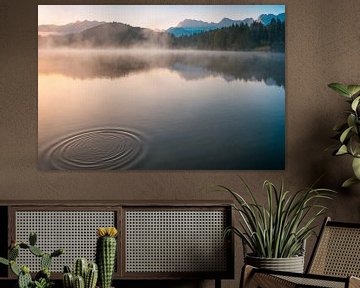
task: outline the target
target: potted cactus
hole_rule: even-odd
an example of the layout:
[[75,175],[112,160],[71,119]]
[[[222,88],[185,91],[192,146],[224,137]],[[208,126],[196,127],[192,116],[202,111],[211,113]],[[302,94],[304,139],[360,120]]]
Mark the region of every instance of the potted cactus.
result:
[[114,227],[102,227],[97,229],[97,234],[98,238],[97,240],[96,255],[96,259],[99,270],[99,288],[111,288],[112,277],[114,270],[116,254],[116,248],[117,244],[116,237],[118,233],[117,229]]
[[[57,257],[63,254],[63,249],[58,249],[51,253],[46,253],[36,246],[37,238],[36,233],[30,233],[29,239],[29,243],[19,242],[20,243],[13,242],[9,249],[8,255],[8,259],[0,257],[0,263],[5,265],[10,266],[11,271],[18,277],[18,288],[48,288],[53,286],[54,284],[50,279],[50,266],[54,257]],[[35,276],[34,281],[31,276],[29,267],[25,265],[20,267],[16,262],[20,249],[25,249],[34,255],[41,258],[40,263],[41,269]]]
[[87,259],[83,258],[78,258],[75,262],[73,271],[72,273],[70,267],[66,266],[64,267],[63,280],[63,288],[95,288],[97,283],[98,275],[98,269],[97,264],[92,262],[88,263]]

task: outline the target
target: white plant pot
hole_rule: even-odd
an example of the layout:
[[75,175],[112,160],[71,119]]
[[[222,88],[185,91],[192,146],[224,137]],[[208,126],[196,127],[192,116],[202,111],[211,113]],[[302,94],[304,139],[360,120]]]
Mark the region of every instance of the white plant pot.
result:
[[272,270],[277,271],[295,272],[299,273],[303,273],[304,271],[304,256],[298,256],[286,258],[269,258],[257,257],[249,255],[246,255],[245,259],[245,263],[252,266],[259,268]]

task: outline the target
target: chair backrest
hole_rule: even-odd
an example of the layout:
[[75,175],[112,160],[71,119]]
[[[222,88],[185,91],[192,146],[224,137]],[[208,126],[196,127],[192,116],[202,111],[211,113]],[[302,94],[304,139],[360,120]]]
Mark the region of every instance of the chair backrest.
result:
[[337,276],[353,276],[360,277],[360,223],[351,223],[333,222],[330,218],[326,218],[322,228],[312,256],[311,257],[307,271],[307,273],[322,275]]

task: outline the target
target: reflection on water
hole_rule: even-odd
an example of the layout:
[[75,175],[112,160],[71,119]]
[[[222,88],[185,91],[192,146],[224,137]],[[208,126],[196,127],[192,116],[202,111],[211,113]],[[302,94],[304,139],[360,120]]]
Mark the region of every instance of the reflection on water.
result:
[[236,52],[176,51],[152,50],[147,51],[133,50],[99,51],[65,50],[61,51],[39,50],[39,166],[43,169],[205,169],[283,169],[285,134],[284,55],[271,53]]
[[77,79],[98,78],[112,78],[125,77],[130,74],[142,72],[157,68],[166,68],[170,70],[175,71],[182,77],[187,80],[192,80],[210,77],[211,76],[219,76],[228,81],[236,80],[259,81],[280,86],[284,86],[284,55],[275,53],[237,52],[201,51],[163,50],[152,50],[148,51],[140,50],[110,50],[111,52],[102,50],[92,51],[77,50],[69,52],[69,50],[57,51],[46,50],[41,52],[41,58],[39,64],[39,69],[40,73],[48,74],[57,73]]

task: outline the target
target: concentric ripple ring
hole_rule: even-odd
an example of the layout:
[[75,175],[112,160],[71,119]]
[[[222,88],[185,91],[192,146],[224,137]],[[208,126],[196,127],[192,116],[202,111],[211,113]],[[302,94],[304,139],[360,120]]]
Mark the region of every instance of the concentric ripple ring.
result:
[[121,129],[109,128],[111,129],[100,129],[84,131],[61,140],[50,146],[45,152],[44,156],[51,168],[60,170],[85,169],[95,170],[102,169],[108,170],[115,169],[125,169],[131,167],[144,152],[142,138],[134,132]]

